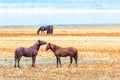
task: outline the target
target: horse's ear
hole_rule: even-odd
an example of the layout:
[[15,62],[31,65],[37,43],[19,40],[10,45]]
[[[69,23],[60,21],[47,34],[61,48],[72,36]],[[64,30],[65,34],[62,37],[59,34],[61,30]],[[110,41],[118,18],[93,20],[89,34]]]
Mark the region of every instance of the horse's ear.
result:
[[50,45],[50,43],[47,44]]
[[40,40],[37,41],[40,42]]

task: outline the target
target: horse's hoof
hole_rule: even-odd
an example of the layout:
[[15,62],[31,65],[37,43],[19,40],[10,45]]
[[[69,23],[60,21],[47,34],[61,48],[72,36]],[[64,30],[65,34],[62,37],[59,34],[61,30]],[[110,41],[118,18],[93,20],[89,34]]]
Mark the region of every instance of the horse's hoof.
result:
[[32,67],[35,67],[35,65],[32,65]]
[[16,68],[16,66],[13,67]]
[[20,68],[20,66],[17,67]]

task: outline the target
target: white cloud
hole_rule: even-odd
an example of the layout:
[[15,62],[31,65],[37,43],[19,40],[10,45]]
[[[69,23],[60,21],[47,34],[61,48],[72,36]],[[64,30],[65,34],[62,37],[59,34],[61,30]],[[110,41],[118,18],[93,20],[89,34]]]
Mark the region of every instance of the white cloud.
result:
[[120,14],[120,9],[62,9],[52,8],[48,7],[50,8],[2,8],[0,9],[0,13],[6,14],[4,13],[11,14],[40,14],[44,15],[55,14]]

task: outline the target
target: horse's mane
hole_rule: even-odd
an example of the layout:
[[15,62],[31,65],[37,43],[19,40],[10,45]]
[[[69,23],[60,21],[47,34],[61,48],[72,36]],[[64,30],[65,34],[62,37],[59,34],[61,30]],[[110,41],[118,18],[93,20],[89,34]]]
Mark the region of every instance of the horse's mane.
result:
[[51,45],[55,48],[61,48],[61,47],[54,44],[49,44]]
[[36,48],[37,46],[37,41],[35,44],[30,47],[31,48]]
[[49,45],[50,49],[54,52],[59,49],[61,49],[61,47],[54,44],[49,43]]

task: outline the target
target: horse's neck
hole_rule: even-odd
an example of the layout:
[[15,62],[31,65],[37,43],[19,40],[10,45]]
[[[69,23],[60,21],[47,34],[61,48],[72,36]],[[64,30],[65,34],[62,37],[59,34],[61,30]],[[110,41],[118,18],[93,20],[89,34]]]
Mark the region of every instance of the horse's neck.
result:
[[62,48],[60,47],[55,45],[50,49],[54,52],[56,52],[56,50]]
[[40,47],[41,46],[38,47],[37,45],[37,51],[39,51]]
[[40,47],[41,46],[31,46],[31,48],[36,49],[38,51]]
[[41,29],[40,27],[37,32],[38,34]]

